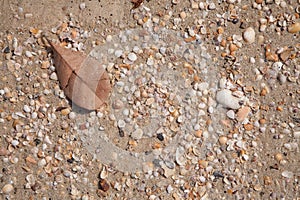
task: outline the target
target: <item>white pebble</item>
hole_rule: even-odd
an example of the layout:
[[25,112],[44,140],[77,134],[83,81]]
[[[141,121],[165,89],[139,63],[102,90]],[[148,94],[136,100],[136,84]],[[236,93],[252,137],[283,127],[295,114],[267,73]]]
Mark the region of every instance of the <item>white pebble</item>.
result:
[[33,56],[31,52],[30,51],[26,51],[25,54],[26,57],[31,58]]
[[85,3],[81,3],[79,6],[80,9],[82,10],[86,8],[86,7]]
[[133,62],[137,60],[137,58],[136,54],[131,52],[131,53],[128,54],[128,59]]
[[283,171],[282,174],[283,177],[288,178],[292,178],[294,176],[293,172],[287,171]]
[[123,111],[123,115],[126,116],[130,115],[129,114],[129,110],[128,109],[124,109]]
[[251,27],[249,27],[244,31],[243,36],[244,40],[248,43],[250,44],[255,42],[255,30]]
[[118,127],[120,128],[124,128],[126,126],[126,122],[123,120],[119,120],[118,123]]
[[17,140],[12,140],[11,143],[13,146],[17,146],[19,143],[19,141]]
[[147,61],[147,65],[152,66],[154,64],[154,60],[152,58],[148,58]]
[[228,118],[233,119],[235,118],[235,112],[233,110],[229,110],[226,114]]
[[239,102],[239,98],[235,97],[232,95],[230,90],[224,89],[218,92],[217,93],[216,98],[217,102],[225,107],[233,109],[236,109],[240,108]]
[[69,115],[69,119],[75,119],[76,115],[74,112],[70,112]]
[[41,167],[45,166],[47,164],[45,159],[44,158],[42,159],[38,162],[38,166]]
[[236,0],[227,0],[227,3],[233,4],[233,2],[234,4]]
[[200,176],[199,178],[200,182],[204,183],[206,180],[207,179],[203,176]]
[[210,9],[208,10],[212,10],[216,9],[216,5],[212,2],[213,3],[210,3],[208,7]]
[[58,80],[57,74],[54,72],[50,75],[50,79],[53,80]]
[[194,127],[195,132],[196,131],[200,130],[200,125],[198,124],[197,123]]
[[173,191],[173,187],[170,185],[169,186],[168,184],[167,191],[169,194]]
[[115,56],[119,58],[120,57],[122,56],[123,52],[122,50],[116,50],[114,54],[115,54]]
[[26,113],[30,113],[31,111],[30,107],[28,105],[24,105],[23,109]]

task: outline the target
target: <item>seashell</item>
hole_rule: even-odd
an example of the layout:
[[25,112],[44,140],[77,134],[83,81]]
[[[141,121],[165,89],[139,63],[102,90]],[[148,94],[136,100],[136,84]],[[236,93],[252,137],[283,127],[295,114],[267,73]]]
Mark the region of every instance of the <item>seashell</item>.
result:
[[100,173],[100,178],[102,179],[106,179],[108,175],[108,171],[107,171],[106,167],[103,167],[102,171]]
[[61,87],[68,98],[74,103],[78,106],[84,108],[88,110],[94,110],[99,108],[107,99],[111,90],[111,86],[109,78],[107,73],[101,64],[95,59],[91,57],[83,55],[81,52],[77,52],[70,50],[64,48],[59,45],[50,42],[51,47],[53,48],[54,58],[54,62],[56,69],[57,76]]
[[184,156],[185,152],[184,148],[180,146],[180,148],[179,146],[176,150],[175,156],[177,164],[180,166],[184,165],[186,161],[186,158]]

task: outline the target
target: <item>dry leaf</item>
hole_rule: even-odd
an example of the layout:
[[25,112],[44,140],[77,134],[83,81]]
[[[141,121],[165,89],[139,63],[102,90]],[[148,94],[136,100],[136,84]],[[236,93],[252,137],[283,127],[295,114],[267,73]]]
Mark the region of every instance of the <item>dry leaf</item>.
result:
[[54,62],[59,82],[65,94],[72,102],[81,107],[90,110],[94,110],[99,108],[107,99],[111,90],[111,86],[109,78],[107,73],[105,70],[97,60],[91,57],[83,55],[82,53],[66,49],[54,43],[50,43],[53,49],[54,55]]
[[143,0],[131,0],[131,4],[132,2],[133,4],[134,5],[132,9],[135,9],[139,7],[143,2]]

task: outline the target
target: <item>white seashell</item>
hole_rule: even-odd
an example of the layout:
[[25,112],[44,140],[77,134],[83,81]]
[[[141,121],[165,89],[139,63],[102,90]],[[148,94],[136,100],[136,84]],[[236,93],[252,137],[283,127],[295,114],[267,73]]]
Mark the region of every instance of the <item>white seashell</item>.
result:
[[101,180],[102,179],[106,179],[108,175],[108,173],[106,167],[103,167],[101,172],[100,175]]
[[185,152],[184,148],[180,146],[180,147],[177,148],[176,151],[175,157],[177,164],[181,166],[185,164],[186,160],[186,158],[184,156]]

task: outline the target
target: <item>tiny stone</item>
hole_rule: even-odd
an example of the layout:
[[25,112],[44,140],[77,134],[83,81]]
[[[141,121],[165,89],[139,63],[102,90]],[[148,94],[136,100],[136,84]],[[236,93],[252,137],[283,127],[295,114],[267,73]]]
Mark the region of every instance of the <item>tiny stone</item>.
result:
[[137,60],[137,58],[136,54],[131,52],[131,53],[128,54],[128,59],[133,62]]
[[81,3],[79,6],[80,9],[82,10],[86,8],[86,7],[85,3]]
[[61,112],[62,115],[66,116],[70,113],[70,109],[66,108],[64,109],[62,109]]
[[183,19],[185,19],[187,15],[186,14],[184,11],[180,13],[180,17]]
[[237,115],[237,120],[241,122],[244,121],[245,118],[247,117],[251,110],[250,108],[246,106],[247,107],[243,107],[238,110]]
[[293,134],[296,139],[299,139],[300,137],[300,131],[295,131]]
[[173,187],[170,185],[169,186],[168,184],[167,191],[169,194],[173,191]]
[[109,186],[110,187],[108,182],[104,179],[101,179],[99,182],[99,188],[103,191],[105,192],[109,190]]
[[293,172],[287,171],[283,171],[282,174],[283,177],[288,178],[292,178],[294,176]]
[[249,27],[244,31],[243,36],[243,37],[245,41],[246,42],[250,44],[255,42],[255,32],[253,28],[251,27]]
[[119,58],[120,57],[122,56],[123,52],[122,50],[116,50],[115,52],[115,56]]
[[300,31],[300,24],[298,21],[297,23],[291,24],[288,28],[288,32],[291,33],[296,33]]
[[121,109],[122,108],[124,104],[123,103],[119,98],[118,100],[114,101],[112,105],[113,109]]
[[14,189],[13,185],[9,184],[7,184],[3,186],[2,191],[4,194],[8,194],[14,190]]
[[250,63],[254,64],[255,62],[255,58],[251,57],[250,58]]
[[194,1],[192,1],[191,4],[192,9],[198,9],[199,7],[198,3]]
[[0,147],[0,156],[5,156],[9,153],[6,148],[2,147]]
[[19,143],[19,141],[17,140],[12,140],[11,144],[14,146],[17,146]]
[[225,145],[226,144],[228,139],[227,138],[226,136],[220,136],[219,138],[219,142],[221,145]]
[[205,183],[206,179],[204,176],[200,176],[199,178],[200,182]]
[[28,105],[24,105],[23,109],[26,113],[30,113],[31,111],[30,107]]
[[26,13],[25,16],[25,18],[30,18],[34,15],[31,13]]
[[76,115],[74,112],[70,112],[69,115],[69,119],[75,119]]
[[53,80],[58,80],[57,74],[54,72],[50,75],[50,79]]
[[235,97],[232,95],[230,90],[225,89],[223,90],[222,90],[218,92],[217,91],[216,99],[218,103],[228,108],[234,109],[238,109],[240,107],[239,102],[239,98]]
[[208,10],[212,10],[216,9],[216,5],[212,2],[213,3],[210,3],[208,7],[210,9]]
[[32,53],[30,51],[26,51],[25,54],[25,56],[29,58],[33,57]]
[[119,128],[123,128],[127,125],[126,124],[124,120],[119,120],[118,122],[118,126]]
[[228,118],[233,119],[235,118],[235,112],[233,110],[229,110],[226,114]]
[[134,139],[138,140],[142,138],[143,134],[143,130],[139,128],[137,129],[133,132],[132,131],[131,137]]
[[109,34],[106,38],[107,43],[108,42],[111,42],[112,40],[112,36],[110,35]]

